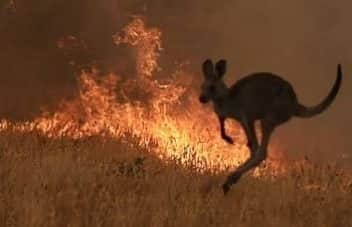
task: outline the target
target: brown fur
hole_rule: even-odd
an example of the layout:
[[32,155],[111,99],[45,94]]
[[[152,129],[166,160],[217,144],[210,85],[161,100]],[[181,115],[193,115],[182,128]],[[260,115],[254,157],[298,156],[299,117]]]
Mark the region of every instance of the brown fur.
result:
[[[238,81],[229,88],[225,84],[222,79],[226,71],[226,60],[221,60],[214,66],[211,60],[207,59],[203,64],[203,71],[205,80],[201,87],[202,93],[199,98],[200,102],[205,103],[212,101],[214,105],[214,110],[219,119],[221,136],[228,143],[233,144],[232,138],[227,135],[225,129],[225,122],[226,118],[231,118],[237,120],[243,128],[246,134],[248,143],[251,153],[250,158],[233,172],[228,178],[222,187],[225,194],[228,192],[231,185],[236,183],[244,173],[257,166],[267,157],[267,149],[271,135],[275,128],[291,119],[293,116],[302,117],[312,117],[326,110],[333,102],[340,88],[342,77],[342,72],[340,64],[338,67],[337,78],[334,85],[329,94],[321,103],[314,107],[306,107],[298,103],[296,94],[291,84],[277,75],[265,72],[252,74],[245,77]],[[255,131],[254,124],[258,119],[261,123],[262,139],[260,146]]]

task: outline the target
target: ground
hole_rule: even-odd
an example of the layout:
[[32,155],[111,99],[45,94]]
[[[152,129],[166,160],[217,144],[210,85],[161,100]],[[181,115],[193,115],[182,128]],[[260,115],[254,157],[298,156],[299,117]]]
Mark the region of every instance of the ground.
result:
[[228,195],[224,197],[220,186],[225,179],[225,173],[214,174],[210,172],[200,173],[190,166],[186,168],[174,160],[167,163],[153,156],[147,148],[139,147],[133,138],[117,141],[93,137],[75,141],[63,138],[54,140],[43,137],[35,133],[21,134],[2,132],[0,138],[0,226],[117,226],[274,226],[331,226],[341,227],[352,226],[352,188],[344,176],[332,166],[303,165],[288,172],[283,176],[272,178],[255,178],[248,175],[232,188]]

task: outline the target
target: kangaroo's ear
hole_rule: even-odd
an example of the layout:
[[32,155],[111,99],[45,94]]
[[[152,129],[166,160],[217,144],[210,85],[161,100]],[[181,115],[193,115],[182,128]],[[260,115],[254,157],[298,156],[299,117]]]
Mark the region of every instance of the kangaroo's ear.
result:
[[209,79],[213,77],[214,73],[214,66],[212,60],[208,59],[205,61],[204,62],[202,66],[203,72],[203,73],[205,77],[205,78]]
[[218,78],[222,78],[225,74],[227,69],[227,64],[226,60],[223,59],[217,62],[215,68],[216,66],[216,73]]

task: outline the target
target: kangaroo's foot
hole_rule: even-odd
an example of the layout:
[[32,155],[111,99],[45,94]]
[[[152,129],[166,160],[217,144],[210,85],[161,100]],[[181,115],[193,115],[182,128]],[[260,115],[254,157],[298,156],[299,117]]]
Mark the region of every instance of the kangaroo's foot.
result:
[[234,140],[230,137],[226,135],[222,135],[222,139],[224,139],[227,143],[232,144],[234,144]]
[[235,173],[231,175],[230,175],[226,181],[223,185],[222,187],[224,195],[225,195],[229,192],[231,185],[236,184],[238,182],[242,175],[239,173]]
[[222,187],[224,195],[228,195],[226,194],[228,193],[230,189],[230,185],[228,183],[224,183]]

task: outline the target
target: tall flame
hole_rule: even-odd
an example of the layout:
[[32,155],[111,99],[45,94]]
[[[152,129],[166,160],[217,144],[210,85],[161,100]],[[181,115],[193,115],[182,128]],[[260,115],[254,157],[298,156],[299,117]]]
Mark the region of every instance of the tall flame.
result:
[[[31,122],[13,123],[3,119],[0,125],[0,130],[6,130],[10,129],[22,132],[37,131],[48,137],[57,137],[66,136],[77,139],[95,135],[117,138],[122,138],[131,135],[139,139],[140,145],[149,147],[162,159],[176,158],[183,163],[187,163],[191,160],[197,160],[197,168],[202,169],[222,170],[228,167],[234,167],[248,157],[248,151],[246,145],[246,139],[240,127],[235,122],[230,122],[229,132],[235,137],[236,141],[235,145],[229,145],[220,139],[217,120],[209,108],[205,108],[199,104],[194,91],[178,84],[175,80],[162,83],[152,78],[156,71],[161,70],[158,64],[158,59],[162,50],[161,39],[162,32],[155,28],[147,28],[142,18],[136,18],[125,27],[122,32],[113,36],[114,42],[118,45],[124,44],[132,46],[136,51],[136,79],[132,79],[122,83],[117,74],[110,74],[99,78],[95,72],[82,72],[79,78],[79,95],[73,101],[63,101],[59,106],[57,111],[53,113],[46,112]],[[139,98],[132,98],[135,89],[145,92]],[[270,147],[274,152],[278,155],[278,147]],[[128,102],[117,101],[123,98]],[[277,161],[274,165],[279,166]]]

